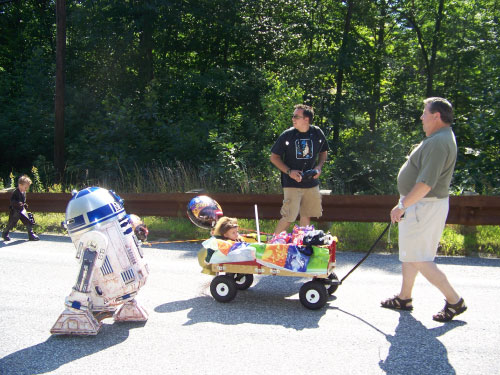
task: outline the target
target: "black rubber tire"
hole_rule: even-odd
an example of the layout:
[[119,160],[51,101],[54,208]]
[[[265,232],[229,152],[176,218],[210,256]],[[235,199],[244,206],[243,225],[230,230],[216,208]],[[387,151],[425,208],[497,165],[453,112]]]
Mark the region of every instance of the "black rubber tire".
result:
[[[330,295],[332,295],[338,288],[339,284],[329,285],[327,289],[327,293]],[[339,281],[339,280],[336,274],[332,272],[329,276],[328,279],[332,280],[333,281]]]
[[304,307],[312,310],[316,310],[322,308],[326,303],[328,298],[326,289],[324,284],[318,281],[314,280],[305,283],[300,289],[299,294],[299,298]]
[[219,302],[229,302],[234,299],[237,293],[237,287],[234,278],[228,275],[220,275],[215,277],[212,281],[210,285],[210,290],[213,297],[215,299]]
[[249,288],[252,284],[254,280],[254,278],[253,274],[248,274],[231,273],[226,275],[231,275],[234,279],[236,283],[236,286],[238,290],[245,290]]

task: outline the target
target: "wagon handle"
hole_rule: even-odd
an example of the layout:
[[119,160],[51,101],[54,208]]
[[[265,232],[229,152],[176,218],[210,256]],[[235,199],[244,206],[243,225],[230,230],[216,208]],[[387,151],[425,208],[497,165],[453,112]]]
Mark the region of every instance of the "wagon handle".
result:
[[371,247],[367,253],[351,270],[340,280],[339,285],[341,285],[344,280],[360,265],[364,262],[373,250],[379,241],[391,226],[391,222],[390,221],[384,230],[377,239]]

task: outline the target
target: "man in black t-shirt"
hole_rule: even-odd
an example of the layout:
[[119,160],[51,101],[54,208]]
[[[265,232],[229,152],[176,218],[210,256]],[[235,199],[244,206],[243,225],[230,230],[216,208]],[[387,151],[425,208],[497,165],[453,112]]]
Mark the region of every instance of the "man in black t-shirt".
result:
[[[281,134],[271,150],[270,160],[281,172],[281,181],[284,192],[284,199],[281,211],[282,216],[275,230],[276,234],[287,230],[290,224],[295,221],[300,212],[299,226],[305,226],[310,225],[310,218],[322,216],[321,196],[319,190],[319,178],[324,164],[327,159],[328,145],[325,136],[320,128],[312,125],[314,114],[313,108],[306,105],[297,104],[292,117],[293,127],[286,130]],[[304,172],[313,169],[317,170],[309,177]]]

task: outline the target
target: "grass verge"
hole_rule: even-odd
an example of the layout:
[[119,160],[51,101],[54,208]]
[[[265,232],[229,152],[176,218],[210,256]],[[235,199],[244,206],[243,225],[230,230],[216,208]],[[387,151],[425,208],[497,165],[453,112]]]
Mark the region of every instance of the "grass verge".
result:
[[[462,256],[489,256],[500,257],[500,226],[477,226],[447,225],[444,231],[438,251],[439,255]],[[315,228],[330,232],[339,239],[337,250],[342,251],[358,251],[367,252],[386,227],[387,223],[332,222],[314,222]],[[194,226],[187,218],[144,217],[143,219],[150,232],[148,241],[171,241],[205,239],[209,237],[209,231]],[[67,234],[66,230],[60,225],[64,218],[64,213],[35,213],[37,224],[34,232],[41,233]],[[398,246],[398,231],[397,226],[391,226],[390,230],[384,235],[376,246],[374,251],[383,252],[397,252]],[[260,220],[260,233],[272,234],[278,220]],[[239,223],[241,231],[256,229],[255,220],[240,219]],[[3,230],[8,220],[8,213],[0,213],[0,226]],[[25,231],[24,227],[20,222],[14,230]]]

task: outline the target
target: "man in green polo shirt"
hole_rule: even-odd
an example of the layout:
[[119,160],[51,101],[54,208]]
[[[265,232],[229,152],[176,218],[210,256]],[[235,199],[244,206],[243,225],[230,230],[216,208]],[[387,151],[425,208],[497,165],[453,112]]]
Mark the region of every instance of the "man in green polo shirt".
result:
[[400,200],[390,213],[392,223],[399,223],[399,258],[402,263],[402,286],[399,294],[381,302],[382,307],[403,310],[412,310],[412,291],[416,277],[419,272],[443,293],[446,303],[444,308],[432,318],[437,321],[442,322],[450,321],[455,316],[464,312],[467,308],[463,300],[450,284],[446,276],[437,266],[434,261],[441,236],[444,229],[449,207],[449,189],[456,161],[457,149],[454,133],[451,128],[453,117],[452,105],[445,98],[433,97],[424,100],[424,110],[421,118],[426,138],[411,153],[408,159],[400,169],[397,181]]

